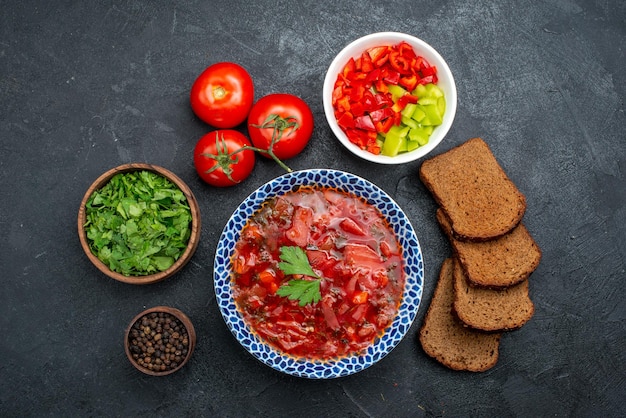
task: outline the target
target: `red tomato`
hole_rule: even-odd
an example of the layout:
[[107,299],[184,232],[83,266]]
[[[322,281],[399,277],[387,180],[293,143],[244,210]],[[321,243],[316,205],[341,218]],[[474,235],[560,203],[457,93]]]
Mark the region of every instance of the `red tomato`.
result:
[[194,151],[194,165],[199,176],[207,183],[219,187],[225,187],[234,185],[246,179],[252,172],[255,162],[255,152],[249,149],[239,150],[245,146],[250,146],[248,139],[240,132],[233,130],[218,130],[203,136],[196,145]]
[[[289,159],[300,153],[308,143],[312,134],[314,124],[313,115],[309,107],[305,101],[294,95],[281,93],[275,93],[263,97],[254,104],[248,117],[248,132],[255,147],[268,150],[274,137],[273,153],[280,159]],[[261,154],[270,157],[265,152]]]
[[197,116],[205,122],[218,128],[232,128],[242,123],[246,118],[252,106],[254,99],[254,88],[252,78],[244,68],[237,64],[229,62],[220,62],[212,65],[205,69],[195,81],[191,89],[190,98],[192,109]]

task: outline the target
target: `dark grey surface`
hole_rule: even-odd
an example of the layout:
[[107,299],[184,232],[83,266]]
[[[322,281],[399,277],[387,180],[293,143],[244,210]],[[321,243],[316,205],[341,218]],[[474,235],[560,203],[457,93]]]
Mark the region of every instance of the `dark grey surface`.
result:
[[[1,285],[0,292],[0,416],[199,416],[625,416],[625,320],[626,198],[625,177],[626,3],[620,0],[598,1],[396,1],[220,2],[86,1],[0,1],[0,198]],[[194,170],[191,150],[200,136],[212,129],[192,115],[187,97],[192,81],[207,65],[220,61],[236,61],[248,69],[255,81],[257,97],[273,92],[297,93],[311,105],[317,125],[307,150],[288,163],[295,169],[322,167],[346,170],[371,180],[389,193],[406,210],[423,247],[426,271],[424,298],[414,325],[403,342],[378,364],[354,376],[328,381],[311,381],[283,375],[258,362],[240,347],[224,325],[215,303],[212,282],[212,260],[220,232],[237,204],[254,189],[283,171],[269,160],[259,161],[252,176],[240,186],[220,191],[201,183]],[[436,223],[434,202],[416,176],[421,161],[396,167],[377,166],[349,155],[334,138],[323,116],[321,93],[325,69],[343,46],[361,35],[384,30],[408,32],[434,45],[448,62],[456,78],[459,100],[455,124],[436,154],[475,136],[482,136],[529,202],[524,222],[543,250],[543,260],[531,279],[531,296],[537,308],[533,319],[520,330],[503,336],[498,366],[483,374],[453,372],[426,357],[416,339],[442,262],[451,251]],[[81,251],[75,228],[79,202],[91,182],[107,169],[126,162],[150,162],[173,170],[189,184],[200,202],[203,226],[200,245],[191,263],[173,279],[142,288],[115,282],[98,273]],[[122,333],[128,321],[143,308],[160,304],[178,307],[191,317],[198,333],[198,348],[184,370],[165,378],[144,377],[129,365],[122,350]]]

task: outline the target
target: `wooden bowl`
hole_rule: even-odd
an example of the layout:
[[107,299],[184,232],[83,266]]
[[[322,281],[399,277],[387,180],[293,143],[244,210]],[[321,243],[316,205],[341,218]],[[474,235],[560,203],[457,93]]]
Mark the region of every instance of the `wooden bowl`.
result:
[[[138,370],[146,374],[154,376],[162,376],[170,374],[180,370],[189,360],[194,350],[196,342],[196,334],[193,325],[188,317],[181,311],[175,308],[164,306],[157,306],[139,313],[129,324],[124,335],[124,347],[126,355],[133,366]],[[154,316],[157,317],[163,313],[165,319],[168,315],[175,318],[178,322],[185,330],[187,334],[187,344],[179,355],[181,359],[175,366],[164,370],[157,370],[161,367],[166,367],[164,361],[160,356],[166,357],[168,355],[163,351],[158,353],[159,348],[158,341],[163,341],[163,345],[167,345],[166,341],[171,342],[170,337],[174,331],[168,331],[154,327],[149,323],[145,325],[141,324],[142,318]],[[146,326],[150,328],[150,333],[156,334],[149,338],[155,351],[151,355],[151,359],[150,364],[154,365],[155,369],[150,369],[140,364],[135,356],[142,357],[142,351],[137,344],[133,344],[133,340],[137,341],[137,337],[133,335],[133,331],[146,333],[144,329]],[[148,322],[158,320],[155,318],[147,321]],[[183,331],[179,332],[182,339]],[[138,327],[134,325],[139,322]],[[169,337],[166,333],[170,333]]]
[[[191,190],[180,178],[170,171],[159,166],[141,163],[131,163],[118,166],[104,173],[94,181],[85,194],[80,205],[78,216],[78,233],[82,248],[89,259],[102,273],[118,281],[133,284],[147,284],[157,282],[167,278],[175,274],[190,260],[197,248],[201,229],[201,220],[199,208],[197,201]],[[164,176],[176,185],[183,193],[187,199],[191,211],[192,219],[191,233],[187,247],[183,253],[174,264],[164,271],[148,275],[138,276],[129,276],[113,271],[92,252],[89,246],[86,232],[84,226],[86,222],[86,203],[94,192],[105,186],[112,177],[117,174],[143,170],[153,172]]]

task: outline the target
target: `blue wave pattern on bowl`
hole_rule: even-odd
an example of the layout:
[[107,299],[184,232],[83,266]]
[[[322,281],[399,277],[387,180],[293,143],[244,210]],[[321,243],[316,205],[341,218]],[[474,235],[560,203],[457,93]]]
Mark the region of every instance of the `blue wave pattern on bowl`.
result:
[[[217,246],[214,264],[214,283],[216,299],[221,313],[229,329],[244,348],[260,361],[276,370],[295,376],[316,379],[327,379],[351,375],[371,366],[387,355],[402,339],[408,331],[417,313],[423,290],[424,267],[421,249],[418,240],[409,220],[397,204],[382,190],[367,180],[349,173],[330,169],[310,169],[286,174],[271,181],[260,187],[244,200],[231,216],[224,229]],[[381,212],[393,229],[402,248],[406,280],[404,294],[397,316],[382,336],[378,338],[361,354],[329,360],[304,359],[286,355],[264,342],[246,324],[231,295],[230,260],[241,231],[249,219],[267,199],[293,190],[302,185],[309,185],[337,188],[364,198]]]

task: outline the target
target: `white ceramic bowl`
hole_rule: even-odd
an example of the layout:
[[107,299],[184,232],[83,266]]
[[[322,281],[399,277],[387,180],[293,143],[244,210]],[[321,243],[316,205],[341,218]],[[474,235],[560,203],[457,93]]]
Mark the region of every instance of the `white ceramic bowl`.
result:
[[[327,71],[323,87],[323,102],[326,118],[332,130],[342,144],[354,154],[366,160],[383,164],[400,164],[416,160],[428,154],[444,139],[452,124],[455,116],[457,104],[457,93],[453,76],[446,62],[434,48],[422,40],[407,34],[392,32],[382,32],[368,35],[354,41],[345,47],[333,60]],[[335,117],[332,102],[332,94],[337,77],[350,58],[358,58],[363,52],[372,47],[397,44],[404,41],[411,45],[418,56],[424,57],[429,63],[437,67],[438,85],[443,91],[447,102],[442,124],[435,128],[427,144],[409,152],[392,157],[381,155],[376,155],[360,148],[356,145],[350,142],[346,135],[339,126]]]

